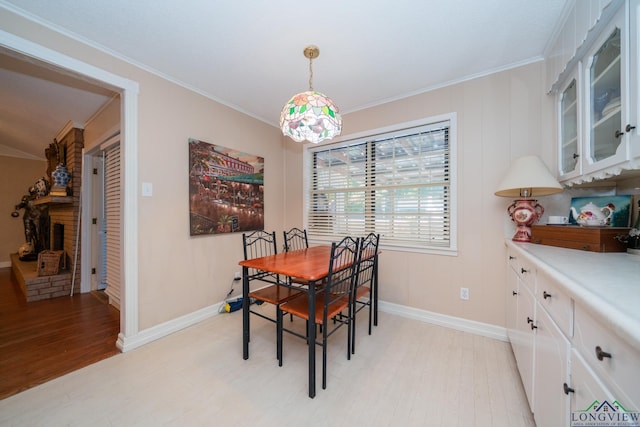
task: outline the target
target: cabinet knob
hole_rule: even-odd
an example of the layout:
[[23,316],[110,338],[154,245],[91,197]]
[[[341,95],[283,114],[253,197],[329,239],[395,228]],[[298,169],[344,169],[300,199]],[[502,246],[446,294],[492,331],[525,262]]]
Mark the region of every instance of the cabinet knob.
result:
[[521,268],[521,273],[523,274],[529,272],[529,271],[524,268]]
[[543,299],[551,298],[552,295],[548,293],[545,291],[543,291]]
[[533,319],[532,319],[529,317],[527,317],[527,323],[533,324],[531,323],[533,323]]
[[612,357],[611,354],[603,351],[600,346],[596,346],[595,350],[596,356],[599,361],[601,361],[605,358],[610,358]]
[[614,133],[615,137],[615,138],[619,138],[620,136],[624,135],[624,132],[619,131],[621,130],[616,130],[615,135]]
[[510,255],[509,258],[509,260],[512,260],[517,259],[515,257]]
[[519,295],[518,294],[518,292],[514,290],[513,292],[512,290],[512,295],[515,296]]
[[580,155],[576,153],[575,154],[574,152],[573,157],[574,160],[580,157]]
[[575,391],[574,389],[570,387],[565,383],[563,383],[563,390],[566,395],[568,395],[570,393],[574,393]]
[[627,131],[625,132],[630,132],[631,130],[636,129],[636,127],[629,124],[627,124],[625,130]]
[[530,324],[531,330],[533,330],[537,329],[537,327],[533,322]]

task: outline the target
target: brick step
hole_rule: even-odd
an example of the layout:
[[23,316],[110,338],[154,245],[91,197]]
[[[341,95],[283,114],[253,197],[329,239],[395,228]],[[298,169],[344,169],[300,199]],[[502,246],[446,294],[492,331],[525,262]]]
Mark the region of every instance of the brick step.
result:
[[46,276],[38,276],[37,267],[37,261],[21,261],[17,253],[10,254],[12,265],[12,273],[20,285],[27,302],[53,298],[70,295],[72,278],[72,273],[68,270],[61,270],[59,274]]

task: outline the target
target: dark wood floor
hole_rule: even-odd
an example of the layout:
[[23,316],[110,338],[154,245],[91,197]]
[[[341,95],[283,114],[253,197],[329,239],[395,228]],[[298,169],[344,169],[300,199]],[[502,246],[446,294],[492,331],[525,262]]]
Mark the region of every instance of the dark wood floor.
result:
[[2,399],[119,353],[115,345],[119,331],[119,311],[109,304],[96,292],[27,303],[18,284],[12,279],[10,268],[0,268],[0,399]]

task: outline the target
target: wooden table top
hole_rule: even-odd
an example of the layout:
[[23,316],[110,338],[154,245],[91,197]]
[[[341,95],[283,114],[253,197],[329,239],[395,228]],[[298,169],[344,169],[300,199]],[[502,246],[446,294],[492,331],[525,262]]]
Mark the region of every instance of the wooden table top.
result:
[[275,255],[240,261],[239,265],[260,270],[311,281],[317,281],[322,279],[328,275],[330,257],[331,255],[331,246],[314,246],[306,249],[280,253]]

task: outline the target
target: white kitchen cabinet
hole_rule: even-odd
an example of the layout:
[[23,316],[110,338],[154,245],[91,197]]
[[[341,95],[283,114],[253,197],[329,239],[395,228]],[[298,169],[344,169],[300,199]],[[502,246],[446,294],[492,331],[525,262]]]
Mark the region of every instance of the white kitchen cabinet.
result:
[[[640,406],[640,339],[637,332],[637,313],[627,318],[629,307],[619,312],[603,301],[613,298],[620,307],[627,307],[627,303],[620,300],[638,301],[639,294],[635,287],[629,288],[623,285],[637,276],[640,268],[635,259],[625,254],[585,254],[575,250],[555,248],[532,244],[518,244],[508,241],[507,323],[508,333],[526,395],[538,426],[566,426],[575,421],[572,417],[584,416],[594,402],[619,404],[632,411],[637,411]],[[607,279],[607,286],[601,286],[602,274],[611,268],[615,268],[620,279],[615,275]],[[562,266],[558,270],[551,265]]]
[[627,137],[624,128],[628,112],[629,93],[627,85],[628,77],[627,33],[628,29],[625,23],[625,9],[622,8],[602,33],[586,56],[583,64],[585,109],[584,120],[585,127],[582,162],[583,173],[591,173],[620,164],[629,158],[627,147]]
[[621,339],[611,330],[598,321],[578,303],[575,310],[575,336],[572,344],[591,368],[613,394],[616,400],[623,403],[626,407],[636,409],[640,408],[640,352]]
[[625,130],[628,136],[630,157],[633,161],[634,165],[640,167],[640,78],[638,77],[640,72],[640,0],[631,0],[629,7],[629,65],[630,69],[629,74],[629,117]]
[[619,175],[623,170],[640,169],[640,135],[637,127],[640,111],[640,84],[637,77],[640,70],[640,38],[638,21],[640,17],[640,0],[629,0],[620,2],[612,2],[606,9],[597,25],[593,28],[562,74],[563,80],[555,84],[558,127],[557,143],[559,180],[568,186]]
[[535,271],[530,262],[522,257],[510,252],[508,258],[508,274],[509,280],[507,300],[508,307],[507,312],[508,334],[521,378],[530,407],[533,408],[534,400],[533,388],[534,384],[534,331],[532,326],[535,319],[535,303],[534,299],[535,285]]
[[535,354],[534,359],[535,387],[534,392],[535,396],[533,410],[536,424],[540,426],[554,426],[563,427],[569,425],[569,396],[564,393],[563,384],[569,382],[569,364],[570,342],[563,334],[549,315],[542,307],[541,303],[537,301],[535,328]]
[[535,376],[534,370],[535,338],[534,330],[535,314],[535,301],[532,292],[525,286],[520,286],[517,302],[517,310],[518,314],[516,322],[516,340],[512,342],[512,347],[525,391],[530,407],[533,410],[535,402],[534,396]]
[[558,99],[558,115],[559,129],[558,142],[559,150],[558,154],[559,162],[559,172],[561,179],[573,178],[582,175],[582,163],[580,159],[582,155],[581,116],[582,109],[581,104],[582,100],[580,87],[582,83],[581,74],[581,67],[577,67],[567,83],[563,86]]
[[565,388],[565,391],[570,400],[569,409],[573,422],[578,415],[576,411],[585,411],[595,402],[601,402],[605,400],[612,402],[615,400],[612,395],[588,366],[578,352],[574,349],[571,353],[571,379]]
[[507,270],[507,292],[506,299],[507,303],[506,310],[506,327],[509,340],[513,341],[517,334],[517,310],[519,291],[519,281],[518,274],[516,273],[514,265],[516,258],[513,254],[509,254],[510,267]]

